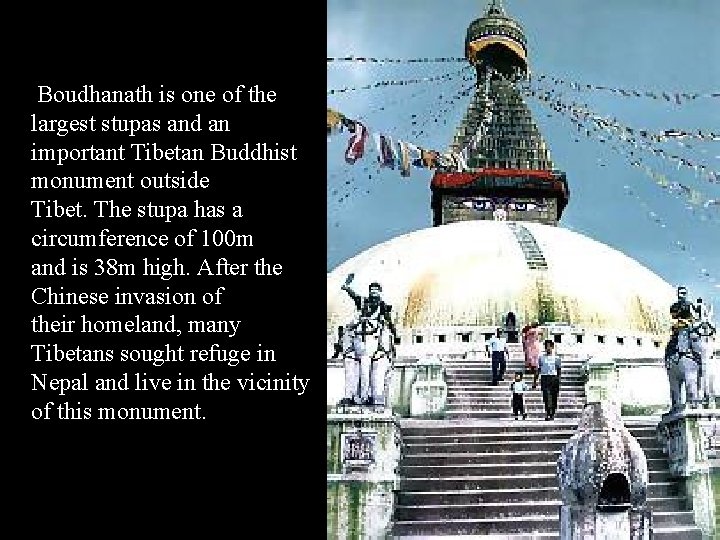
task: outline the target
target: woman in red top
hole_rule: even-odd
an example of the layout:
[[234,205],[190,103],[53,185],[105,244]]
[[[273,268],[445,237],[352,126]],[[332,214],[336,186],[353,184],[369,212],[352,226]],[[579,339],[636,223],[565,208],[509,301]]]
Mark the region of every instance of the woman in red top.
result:
[[533,382],[533,389],[537,387],[539,359],[541,351],[541,331],[538,327],[538,322],[534,322],[529,326],[523,327],[522,336],[523,348],[525,355],[525,367],[534,375]]

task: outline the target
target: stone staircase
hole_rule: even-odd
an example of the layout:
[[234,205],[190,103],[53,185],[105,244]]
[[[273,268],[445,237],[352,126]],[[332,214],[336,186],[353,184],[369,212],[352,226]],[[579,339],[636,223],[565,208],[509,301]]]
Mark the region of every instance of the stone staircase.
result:
[[[511,344],[508,347],[510,357],[507,363],[505,379],[496,386],[492,385],[491,362],[489,358],[468,360],[458,359],[445,361],[448,392],[446,415],[447,419],[503,419],[512,418],[512,414],[510,384],[516,371],[524,371],[524,357],[521,344]],[[556,419],[578,417],[584,404],[584,386],[581,370],[582,364],[580,360],[563,358],[563,367]],[[538,388],[527,393],[525,397],[525,408],[529,420],[543,420],[545,415],[539,383]],[[523,380],[532,385],[532,374],[526,374]]]
[[[462,535],[469,538],[500,539],[559,538],[559,512],[560,500],[556,471],[556,462],[562,447],[575,432],[584,397],[579,360],[564,359],[558,410],[555,421],[545,421],[540,390],[530,391],[526,398],[527,420],[513,420],[510,402],[509,384],[515,371],[523,370],[522,349],[511,344],[511,357],[507,367],[505,380],[497,386],[491,386],[490,359],[470,360],[458,359],[447,361],[448,402],[447,420],[402,420],[403,455],[400,465],[401,484],[396,503],[393,527],[393,538],[438,538]],[[667,462],[655,437],[655,423],[647,422],[627,426],[645,450],[650,472],[649,498],[653,513],[655,539],[701,539],[687,501],[678,494],[678,487],[669,475]]]

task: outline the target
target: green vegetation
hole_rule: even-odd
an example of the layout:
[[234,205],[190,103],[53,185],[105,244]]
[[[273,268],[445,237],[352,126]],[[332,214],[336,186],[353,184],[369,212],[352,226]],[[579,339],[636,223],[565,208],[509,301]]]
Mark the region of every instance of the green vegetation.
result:
[[328,445],[327,468],[327,473],[332,474],[341,472],[340,455],[340,435],[338,430],[334,429],[328,431]]
[[362,514],[361,503],[363,499],[363,494],[365,487],[363,482],[349,482],[346,486],[348,493],[348,539],[355,540],[360,540],[362,537]]

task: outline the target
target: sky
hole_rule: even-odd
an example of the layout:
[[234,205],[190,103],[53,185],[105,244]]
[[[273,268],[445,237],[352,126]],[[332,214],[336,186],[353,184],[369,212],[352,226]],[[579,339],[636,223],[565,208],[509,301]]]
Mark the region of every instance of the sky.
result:
[[[599,115],[636,130],[663,131],[667,129],[720,134],[720,99],[702,96],[720,91],[720,51],[720,1],[708,0],[504,0],[505,11],[523,26],[528,42],[530,70],[537,85],[561,91],[563,103],[582,103]],[[664,189],[641,169],[631,166],[627,158],[598,140],[603,134],[580,135],[568,118],[530,97],[526,100],[550,149],[555,167],[566,172],[571,198],[559,225],[590,237],[627,254],[673,285],[687,285],[691,298],[703,297],[720,315],[720,211],[717,206],[690,205],[685,197]],[[473,83],[473,69],[457,74],[468,63],[383,63],[327,62],[327,105],[350,118],[361,120],[373,132],[385,133],[429,149],[446,150],[471,98],[458,93]],[[374,245],[406,233],[432,226],[430,203],[431,170],[412,169],[411,178],[402,178],[397,171],[379,168],[371,140],[365,157],[350,166],[343,158],[349,135],[346,131],[327,138],[327,271]],[[359,56],[396,59],[462,57],[466,30],[471,21],[481,16],[487,4],[485,0],[328,0],[327,57]],[[615,146],[624,151],[633,150],[651,170],[700,193],[703,201],[720,199],[720,185],[673,161],[621,142]],[[720,172],[720,141],[681,140],[684,146],[672,139],[655,147]],[[627,97],[603,90],[577,90],[538,79],[541,74],[584,84],[639,91],[700,94],[697,99],[671,103],[663,99]],[[379,82],[438,77],[449,74],[441,80],[336,92]]]

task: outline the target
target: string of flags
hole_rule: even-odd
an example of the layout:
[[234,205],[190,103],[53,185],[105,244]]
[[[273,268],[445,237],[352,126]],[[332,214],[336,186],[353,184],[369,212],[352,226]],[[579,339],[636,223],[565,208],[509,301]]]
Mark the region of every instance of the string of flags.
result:
[[327,63],[342,62],[348,63],[352,62],[359,63],[376,63],[380,64],[391,63],[443,63],[466,62],[467,58],[461,57],[422,58],[401,59],[355,56],[340,57],[327,57]]
[[453,96],[440,103],[445,106],[439,108],[432,116],[430,115],[426,116],[422,122],[413,121],[412,124],[417,127],[411,131],[411,134],[416,137],[421,137],[426,134],[426,129],[429,124],[437,124],[442,122],[443,126],[447,124],[449,113],[458,102],[462,98],[467,96],[475,87],[475,83],[474,83],[460,90]]
[[[396,139],[389,135],[382,133],[372,133],[363,121],[356,119],[351,119],[338,111],[328,108],[327,125],[327,136],[346,130],[350,135],[344,157],[347,164],[353,164],[365,155],[368,139],[372,139],[377,153],[377,162],[381,168],[398,169],[402,177],[409,178],[412,167],[426,169],[451,170],[466,170],[466,156],[458,152],[441,152],[425,148],[417,144],[400,139]],[[460,91],[447,101],[453,103],[476,87],[474,83]]]
[[[365,165],[360,171],[355,167],[343,167],[340,171],[328,174],[328,196],[336,197],[336,201],[339,205],[350,201],[354,195],[369,194],[375,186],[371,181],[384,169],[377,160],[365,160]],[[443,116],[445,123],[451,114],[444,114],[451,110],[453,104],[457,105],[459,99],[474,87],[474,83],[466,88],[459,88],[448,98],[445,89],[435,96],[439,102],[431,109],[435,111],[434,115],[423,115],[413,114],[407,119],[413,128],[412,135],[423,134],[426,125],[434,121],[437,125],[438,119],[431,116]],[[462,83],[473,80],[474,76],[466,75],[456,82]],[[355,120],[367,125],[363,117],[357,117]],[[335,131],[345,130],[341,123]],[[332,204],[329,208],[329,216],[332,216]],[[373,170],[369,169],[368,164],[376,166]],[[425,86],[423,91],[427,91],[430,86]],[[398,127],[392,130],[399,130],[401,124],[397,124]],[[370,111],[363,116],[369,116]],[[336,221],[335,226],[340,226]]]
[[423,148],[410,142],[399,139],[395,140],[392,136],[382,133],[371,132],[362,122],[345,117],[342,113],[328,109],[328,134],[345,129],[351,134],[344,156],[346,163],[354,164],[365,156],[367,148],[367,142],[369,138],[373,138],[377,155],[377,160],[380,166],[399,170],[402,177],[410,177],[411,167],[426,169],[451,170],[460,170],[465,169],[463,156],[452,152],[441,152]]
[[703,98],[716,98],[720,97],[720,93],[716,92],[706,93],[694,93],[671,91],[663,91],[659,92],[631,90],[626,89],[593,84],[580,83],[575,81],[567,81],[561,78],[549,75],[541,74],[536,76],[538,81],[547,80],[557,85],[561,85],[568,86],[576,91],[595,90],[607,91],[625,97],[645,97],[657,100],[664,99],[672,104],[673,100],[677,105],[681,105],[683,99],[688,101]]
[[[363,115],[360,116],[356,119],[362,121],[365,119],[371,114],[384,111],[395,105],[400,104],[405,105],[412,99],[428,92],[433,86],[424,86],[412,93],[408,96],[404,95],[393,100],[389,101],[383,101],[382,104],[369,110]],[[462,82],[466,82],[475,79],[474,74],[463,74],[459,80]],[[455,76],[448,79],[448,81],[452,81],[459,75],[455,73]],[[438,100],[444,98],[442,93],[437,96]],[[412,118],[416,119],[418,115],[413,113]],[[417,125],[417,121],[413,120],[412,125]]]
[[[639,168],[670,194],[686,198],[691,202],[700,203],[699,192],[679,182],[670,182],[665,176],[655,172],[650,167],[643,163],[641,158],[636,157],[632,149],[622,149],[611,143],[610,147],[628,160],[632,166]],[[543,95],[538,91],[531,91],[526,88],[526,94],[536,97],[541,104],[565,116],[578,126],[578,131],[584,131],[588,138],[595,138],[602,143],[607,141],[595,133],[600,130],[595,122],[590,122],[589,126],[583,125],[583,121],[587,122],[588,116],[584,114],[580,115],[578,110],[587,111],[587,107],[563,107],[561,101],[549,95],[553,92],[551,91]],[[624,189],[626,194],[634,197],[643,208],[645,215],[670,235],[673,247],[686,254],[691,261],[696,264],[701,277],[715,284],[716,280],[708,270],[706,266],[702,265],[693,254],[689,245],[679,240],[675,234],[668,228],[664,219],[654,211],[650,209],[648,204],[628,185],[624,185]],[[706,199],[702,205],[704,209],[718,208],[717,199]],[[673,133],[662,134],[667,137],[672,137]],[[627,137],[620,139],[627,143]],[[691,210],[696,210],[691,206],[687,206]],[[613,134],[619,136],[618,132]]]
[[336,89],[327,90],[327,95],[331,95],[360,90],[367,90],[387,86],[401,86],[421,83],[426,82],[434,82],[447,80],[464,72],[470,70],[473,66],[464,66],[461,70],[453,72],[433,76],[410,79],[398,80],[385,80],[357,87],[347,87]]
[[[718,205],[715,199],[708,199],[699,191],[686,184],[676,181],[670,181],[666,176],[655,171],[636,156],[634,150],[624,150],[611,143],[611,148],[628,160],[630,165],[640,169],[661,188],[670,194],[683,198],[690,205],[688,209],[700,208],[707,210],[717,209]],[[596,135],[598,128],[594,127],[589,128],[581,122],[587,118],[585,110],[572,106],[558,106],[558,100],[545,100],[541,94],[539,100],[542,104],[563,115],[569,114],[568,119],[577,126],[579,131],[584,131],[588,138],[594,138],[603,143],[609,141]],[[701,219],[713,218],[702,212]],[[614,133],[608,133],[608,137],[613,137]],[[621,138],[624,143],[628,141]],[[539,97],[536,92],[535,97]]]
[[[569,105],[556,96],[552,90],[534,89],[528,89],[526,93],[549,105],[557,112],[569,111],[574,117],[579,132],[586,131],[586,135],[590,136],[586,123],[590,123],[599,129],[609,134],[613,132],[626,142],[636,148],[642,149],[667,160],[671,160],[679,167],[686,167],[693,170],[697,175],[711,183],[718,183],[720,177],[718,172],[712,170],[704,163],[689,160],[684,157],[668,153],[664,149],[654,147],[647,142],[638,139],[635,135],[645,131],[631,128],[623,125],[615,120],[596,114],[585,106],[572,102]],[[667,140],[667,136],[659,141]],[[673,133],[672,129],[665,132]]]
[[701,277],[707,279],[711,283],[715,283],[716,279],[702,262],[694,255],[694,251],[689,244],[680,241],[667,225],[666,220],[651,208],[629,185],[623,186],[625,194],[634,198],[641,206],[645,215],[658,226],[666,231],[670,237],[673,247],[686,254],[691,261],[697,265],[698,272]]

